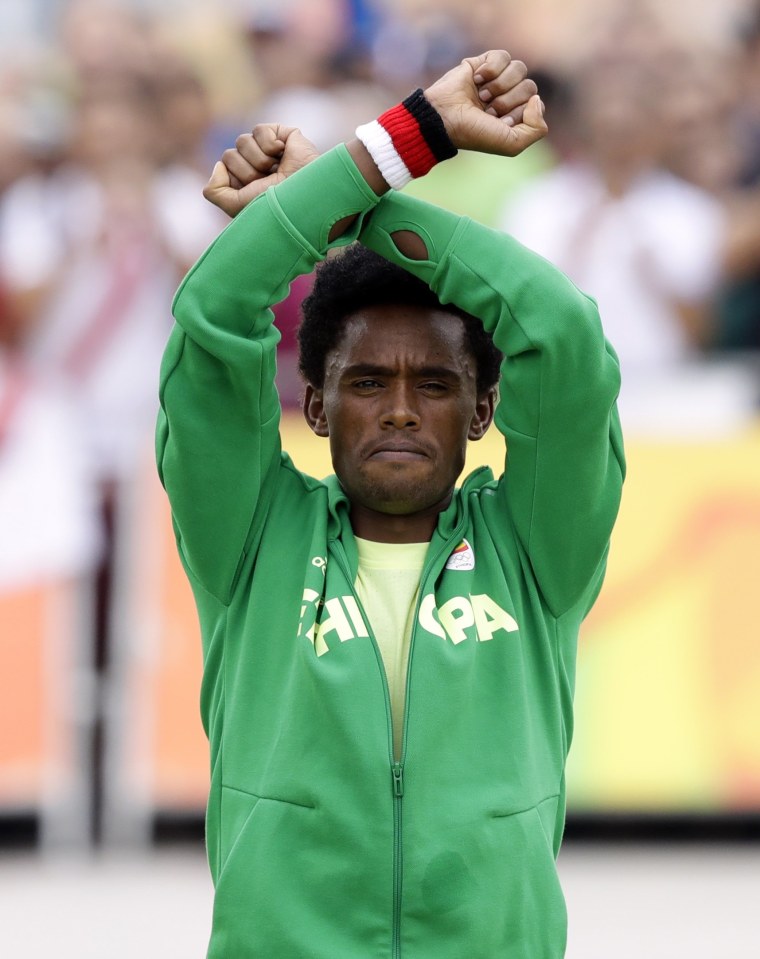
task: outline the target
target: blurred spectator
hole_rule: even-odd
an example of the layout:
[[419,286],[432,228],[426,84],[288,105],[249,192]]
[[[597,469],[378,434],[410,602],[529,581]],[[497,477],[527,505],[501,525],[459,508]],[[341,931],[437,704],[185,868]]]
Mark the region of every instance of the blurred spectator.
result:
[[748,12],[739,30],[739,60],[738,69],[739,83],[737,103],[736,102],[738,135],[743,155],[742,182],[749,184],[760,184],[760,4],[757,0]]
[[760,2],[755,4],[740,33],[737,63],[737,79],[733,117],[735,122],[731,140],[738,143],[739,151],[738,168],[727,189],[722,190],[729,216],[729,231],[725,258],[726,280],[715,303],[718,321],[714,347],[720,350],[760,350]]
[[[97,499],[87,457],[83,429],[71,394],[59,382],[31,369],[25,354],[34,320],[36,302],[15,280],[4,261],[0,263],[0,543],[0,591],[10,591],[62,580],[74,580],[93,571],[100,555],[101,543]],[[9,232],[4,197],[22,178],[44,174],[59,148],[64,116],[58,94],[46,95],[46,81],[51,63],[26,49],[6,55],[0,74],[0,250],[6,250]],[[37,251],[33,246],[28,252],[29,263],[19,264],[25,269],[33,269]]]
[[93,88],[101,81],[140,73],[144,75],[149,71],[153,48],[150,42],[150,23],[129,10],[129,4],[113,0],[68,0],[59,7],[59,41],[61,51],[68,61],[83,88]]
[[[760,348],[760,65],[760,3],[737,0],[733,13],[725,8],[723,20],[735,30],[705,31],[710,14],[695,19],[691,33],[682,18],[670,32],[650,14],[648,36],[655,41],[647,56],[657,84],[656,123],[658,148],[664,166],[677,176],[707,192],[720,203],[724,216],[724,241],[721,253],[721,277],[710,305],[710,322],[705,326],[702,348],[709,356],[725,350],[738,352]],[[624,52],[630,47],[629,35],[618,21],[616,33],[624,38]],[[641,41],[648,31],[637,31],[639,53],[646,49]],[[619,57],[620,43],[607,45]],[[737,21],[737,11],[744,11]]]
[[55,377],[62,377],[76,390],[91,440],[92,466],[104,481],[126,475],[134,461],[153,412],[158,357],[168,326],[168,306],[177,274],[168,262],[155,227],[150,192],[152,170],[147,152],[150,146],[150,100],[134,90],[88,92],[79,101],[69,162],[50,176],[23,177],[8,191],[3,205],[2,266],[10,288],[36,294],[28,302],[38,304],[29,350],[36,365]]
[[[63,378],[78,397],[87,431],[93,471],[105,485],[130,477],[151,434],[155,413],[158,363],[170,324],[170,300],[182,275],[224,224],[200,195],[206,176],[196,169],[200,131],[185,119],[181,143],[171,141],[181,124],[169,125],[162,110],[169,96],[176,102],[176,70],[145,76],[141,64],[131,70],[98,64],[99,83],[84,85],[77,100],[66,162],[48,175],[38,173],[21,178],[6,192],[0,211],[0,266],[8,288],[18,301],[23,293],[33,330],[27,344],[30,359],[49,376]],[[96,68],[85,56],[88,69]]]
[[723,253],[723,279],[714,302],[715,322],[707,346],[712,351],[740,351],[760,349],[760,6],[740,32],[737,44],[724,49],[675,51],[662,65],[664,95],[660,101],[663,155],[670,170],[713,194],[722,203],[726,217],[726,235]]
[[45,583],[76,579],[93,571],[99,555],[100,541],[97,501],[86,459],[84,439],[71,399],[62,389],[29,369],[22,358],[23,330],[9,300],[0,287],[0,543],[0,591],[15,590]]
[[0,101],[0,196],[20,176],[25,164],[26,157],[23,150],[21,129],[22,127],[21,110],[18,104],[9,96],[1,96]]
[[154,182],[151,187],[152,200],[156,224],[167,252],[174,262],[178,278],[189,269],[204,249],[226,224],[226,218],[203,198],[203,190],[213,165],[208,158],[208,134],[213,122],[210,99],[201,78],[188,61],[172,51],[159,48],[152,88],[155,98],[157,130]]
[[260,82],[260,95],[250,114],[249,123],[276,121],[299,127],[321,152],[352,136],[355,127],[366,119],[368,97],[370,103],[375,102],[379,113],[392,101],[392,94],[374,78],[368,58],[369,51],[363,40],[355,44],[358,29],[367,29],[367,22],[351,19],[359,14],[342,0],[322,0],[317,4],[299,0],[289,2],[251,17],[246,26],[252,60]]
[[549,115],[550,131],[559,127],[563,157],[557,168],[531,182],[504,212],[501,226],[561,267],[585,291],[597,299],[608,336],[619,353],[625,384],[671,368],[697,354],[710,339],[710,304],[719,279],[724,229],[721,207],[710,194],[663,169],[660,157],[657,75],[648,62],[630,56],[615,63],[606,60],[590,64],[572,80],[563,115]]

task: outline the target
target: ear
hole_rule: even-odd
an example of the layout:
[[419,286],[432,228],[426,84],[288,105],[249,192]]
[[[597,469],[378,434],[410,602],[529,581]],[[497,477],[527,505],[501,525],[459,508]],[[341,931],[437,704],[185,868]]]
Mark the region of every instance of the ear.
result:
[[496,388],[492,387],[482,396],[477,399],[475,410],[468,432],[468,440],[476,441],[481,439],[485,434],[490,426],[493,419],[497,398]]
[[305,419],[311,429],[317,436],[324,437],[329,437],[329,431],[324,409],[323,398],[323,390],[315,388],[312,384],[307,382],[303,399],[302,408]]

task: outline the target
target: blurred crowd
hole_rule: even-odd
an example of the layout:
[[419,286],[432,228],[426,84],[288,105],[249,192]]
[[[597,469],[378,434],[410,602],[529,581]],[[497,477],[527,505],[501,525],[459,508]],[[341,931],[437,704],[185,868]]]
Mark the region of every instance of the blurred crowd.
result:
[[[528,63],[547,104],[550,138],[514,162],[462,155],[409,190],[514,235],[553,261],[598,301],[609,336],[619,353],[631,402],[660,382],[728,356],[752,358],[760,348],[760,7],[755,0],[734,3],[720,30],[700,29],[700,3],[683,19],[647,0],[609,0],[570,4],[519,5],[508,0],[283,0],[219,4],[186,0],[166,4],[120,0],[63,0],[50,6],[45,30],[4,40],[0,68],[0,542],[0,590],[41,578],[72,577],[97,569],[111,555],[113,520],[121,492],[148,471],[160,358],[171,322],[171,297],[186,270],[226,223],[201,195],[213,162],[238,133],[265,119],[295,124],[323,150],[351,135],[354,128],[474,51],[503,46]],[[310,286],[307,276],[275,310],[283,338],[278,384],[286,408],[300,400],[294,355],[299,302]],[[562,20],[563,31],[546,31],[549,15]]]

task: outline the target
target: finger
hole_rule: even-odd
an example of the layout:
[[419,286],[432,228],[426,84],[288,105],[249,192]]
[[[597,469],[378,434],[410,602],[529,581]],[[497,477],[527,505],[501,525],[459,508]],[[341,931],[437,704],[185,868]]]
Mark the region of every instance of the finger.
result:
[[274,123],[267,123],[254,126],[251,136],[252,140],[263,154],[273,158],[279,158],[284,150],[286,137],[295,128],[290,128]]
[[475,148],[481,152],[493,153],[504,156],[517,156],[532,144],[544,137],[548,131],[543,114],[543,106],[540,96],[533,96],[524,108],[522,118],[517,124],[510,118],[498,118],[481,113],[482,123],[477,133]]
[[527,76],[528,71],[524,61],[511,61],[507,67],[496,77],[492,80],[481,84],[478,89],[478,93],[482,102],[489,103],[498,97],[507,93],[522,82]]
[[[517,107],[501,117],[502,121],[515,125],[525,122],[525,111],[528,103],[522,103]],[[541,111],[541,116],[543,121],[544,135],[548,132],[548,127],[545,118],[545,105],[539,96]]]
[[257,172],[240,154],[236,149],[232,148],[224,151],[222,155],[221,160],[227,169],[230,176],[234,178],[236,182],[245,184],[260,176]]
[[261,146],[253,134],[242,134],[236,138],[235,148],[241,159],[247,163],[257,173],[266,175],[271,169],[273,162],[280,157],[284,148],[284,143],[278,149],[274,146],[275,138],[270,138],[271,142],[267,142],[265,151]]
[[523,109],[528,102],[538,91],[535,81],[526,78],[502,95],[496,97],[488,103],[488,111],[494,115],[502,117],[510,114],[514,111]]
[[506,50],[490,50],[474,58],[467,58],[462,61],[471,67],[476,84],[488,83],[496,78],[507,68],[511,61],[511,56]]

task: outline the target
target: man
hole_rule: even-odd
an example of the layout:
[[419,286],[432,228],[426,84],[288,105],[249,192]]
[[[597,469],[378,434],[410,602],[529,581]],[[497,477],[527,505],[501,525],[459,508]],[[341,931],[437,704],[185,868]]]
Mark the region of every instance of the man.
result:
[[[616,359],[604,340],[595,306],[551,266],[507,237],[388,189],[458,148],[515,155],[545,133],[541,104],[524,66],[499,50],[464,61],[425,91],[357,131],[356,139],[319,157],[298,132],[266,124],[240,140],[216,167],[205,194],[232,215],[246,207],[188,275],[174,302],[177,322],[164,359],[157,459],[173,505],[179,548],[196,596],[204,640],[203,716],[211,747],[212,779],[207,818],[208,853],[216,891],[209,957],[300,959],[557,959],[564,954],[567,918],[554,864],[564,822],[564,765],[572,729],[571,703],[577,630],[599,589],[622,480],[622,448],[614,403],[619,383]],[[403,270],[361,253],[323,265],[302,333],[306,420],[317,435],[329,437],[336,476],[319,482],[301,474],[280,450],[274,374],[276,341],[269,307],[284,297],[289,281],[325,257],[328,248],[356,240]],[[468,440],[480,439],[494,417],[495,389],[478,322],[504,353],[497,426],[507,436],[508,464],[501,480],[481,469],[455,490]],[[435,292],[433,300],[393,285],[408,273]]]

